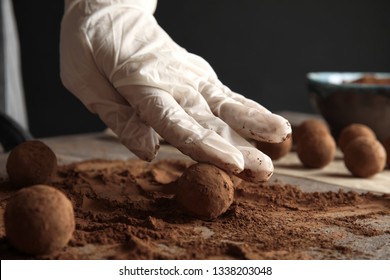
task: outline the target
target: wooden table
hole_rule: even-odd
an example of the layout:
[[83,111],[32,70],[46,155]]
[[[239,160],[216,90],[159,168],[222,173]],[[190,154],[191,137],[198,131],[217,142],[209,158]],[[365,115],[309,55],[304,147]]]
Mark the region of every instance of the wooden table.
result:
[[[358,187],[348,183],[356,180],[347,174],[347,170],[342,168],[339,161],[337,166],[332,166],[328,169],[313,171],[306,171],[301,168],[297,168],[291,176],[291,169],[298,164],[296,155],[293,151],[288,157],[288,161],[280,160],[275,162],[275,173],[270,180],[277,180],[284,183],[299,185],[304,192],[312,192],[316,191],[323,192],[333,191],[336,192],[341,188],[363,192],[371,191],[379,193],[387,192],[386,186],[382,186],[372,189],[373,179],[366,182],[370,183],[364,184],[365,178]],[[118,141],[115,137],[102,131],[102,133],[98,133],[64,136],[42,139],[47,145],[51,147],[58,157],[59,164],[63,164],[90,159],[119,159],[124,160],[136,157],[122,145]],[[358,240],[345,240],[345,242],[353,243],[361,249],[371,253],[373,258],[390,259],[390,216],[384,215],[371,223],[386,233],[372,238],[362,238]],[[189,159],[174,148],[168,145],[162,145],[157,159]],[[7,158],[7,154],[0,154],[0,177],[6,177],[5,167]],[[386,170],[381,176],[382,183],[386,183],[390,175],[390,171]],[[331,176],[329,170],[334,170],[331,168],[335,168],[340,172],[329,180]],[[292,164],[290,168],[287,164]]]

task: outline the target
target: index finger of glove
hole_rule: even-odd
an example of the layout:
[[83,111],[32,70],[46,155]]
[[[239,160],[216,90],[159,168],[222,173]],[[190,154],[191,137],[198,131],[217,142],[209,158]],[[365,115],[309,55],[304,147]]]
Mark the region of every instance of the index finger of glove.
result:
[[195,111],[190,111],[191,116],[195,118],[196,121],[204,127],[215,131],[240,151],[244,158],[244,170],[236,175],[244,180],[256,183],[267,181],[273,173],[274,167],[271,159],[266,155],[252,145],[229,126],[222,120],[211,113],[213,112]]

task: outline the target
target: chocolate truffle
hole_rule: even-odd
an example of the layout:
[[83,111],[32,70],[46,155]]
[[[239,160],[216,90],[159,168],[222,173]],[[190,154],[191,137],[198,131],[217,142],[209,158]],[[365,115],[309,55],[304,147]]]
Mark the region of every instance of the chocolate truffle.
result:
[[323,131],[321,132],[313,130],[308,133],[306,133],[300,137],[299,141],[296,148],[298,156],[301,162],[305,167],[312,168],[320,168],[324,167],[330,163],[334,159],[336,152],[336,144],[334,139],[331,134]]
[[293,132],[293,139],[295,143],[298,143],[300,138],[304,135],[308,133],[311,135],[313,134],[324,133],[330,133],[330,131],[328,127],[325,122],[319,119],[313,119],[315,118],[311,119],[308,119],[302,122]]
[[359,136],[351,141],[344,149],[344,161],[345,165],[350,172],[356,177],[360,177],[365,178],[370,177],[380,172],[384,169],[386,162],[386,153],[385,149],[381,143],[377,140],[367,136]]
[[4,221],[6,236],[11,244],[20,251],[28,254],[37,255],[45,255],[54,253],[62,249],[68,242],[72,236],[75,226],[74,213],[72,204],[68,198],[60,191],[51,186],[43,185],[34,185],[36,186],[27,187],[20,190],[13,196],[9,200],[6,206],[4,216]]
[[10,153],[7,160],[6,167],[7,173],[10,181],[14,186],[19,188],[39,184],[49,184],[53,175],[54,175],[57,169],[57,159],[54,153],[47,145],[40,141],[36,140],[30,140],[22,143],[15,147]]
[[226,211],[233,202],[234,194],[234,189],[232,181],[229,175],[224,171],[213,165],[204,163],[196,163],[185,170],[181,177],[177,180],[176,200],[181,208],[188,213],[198,218],[205,219],[214,219]]
[[376,136],[374,132],[371,128],[366,125],[358,123],[354,123],[349,125],[342,129],[338,137],[337,143],[340,149],[344,152],[345,147],[354,139],[360,136],[364,136],[376,139]]
[[261,151],[267,155],[273,160],[276,160],[281,158],[288,154],[291,150],[292,146],[292,137],[290,136],[284,141],[280,143],[272,143],[256,141],[256,147]]
[[387,166],[390,166],[390,137],[389,137],[385,139],[382,144],[383,144],[384,147],[387,155],[387,161],[386,159]]

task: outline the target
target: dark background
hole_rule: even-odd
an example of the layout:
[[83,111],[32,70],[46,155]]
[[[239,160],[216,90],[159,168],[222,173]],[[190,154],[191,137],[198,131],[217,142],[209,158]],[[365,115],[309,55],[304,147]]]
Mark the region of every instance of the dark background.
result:
[[[311,113],[315,112],[307,97],[305,85],[305,73],[312,71],[373,71],[390,72],[390,0],[315,0],[290,1],[286,0],[241,0],[237,1],[211,0],[160,0],[155,15],[159,23],[171,36],[174,40],[189,51],[204,57],[213,67],[222,82],[233,90],[257,101],[273,111],[290,110]],[[20,36],[24,86],[31,133],[36,137],[41,137],[98,131],[104,129],[102,122],[94,115],[87,111],[81,103],[62,86],[59,76],[59,40],[60,24],[64,3],[60,0],[31,1],[13,0]]]

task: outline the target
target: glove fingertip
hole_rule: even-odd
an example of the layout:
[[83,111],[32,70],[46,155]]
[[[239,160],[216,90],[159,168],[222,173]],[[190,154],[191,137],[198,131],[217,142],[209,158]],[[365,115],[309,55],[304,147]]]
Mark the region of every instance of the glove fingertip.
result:
[[240,147],[240,150],[243,154],[245,158],[245,166],[244,170],[236,175],[238,177],[244,180],[255,183],[261,183],[265,182],[269,180],[273,174],[274,170],[274,166],[272,161],[270,157],[258,150],[252,147]]
[[129,148],[129,150],[139,158],[145,161],[150,162],[156,158],[160,146],[158,145],[154,148],[156,149],[150,150]]
[[157,137],[141,138],[144,140],[142,141],[136,141],[135,142],[133,138],[128,138],[120,137],[121,143],[136,156],[141,159],[149,162],[156,158],[157,155],[160,147],[159,140]]

